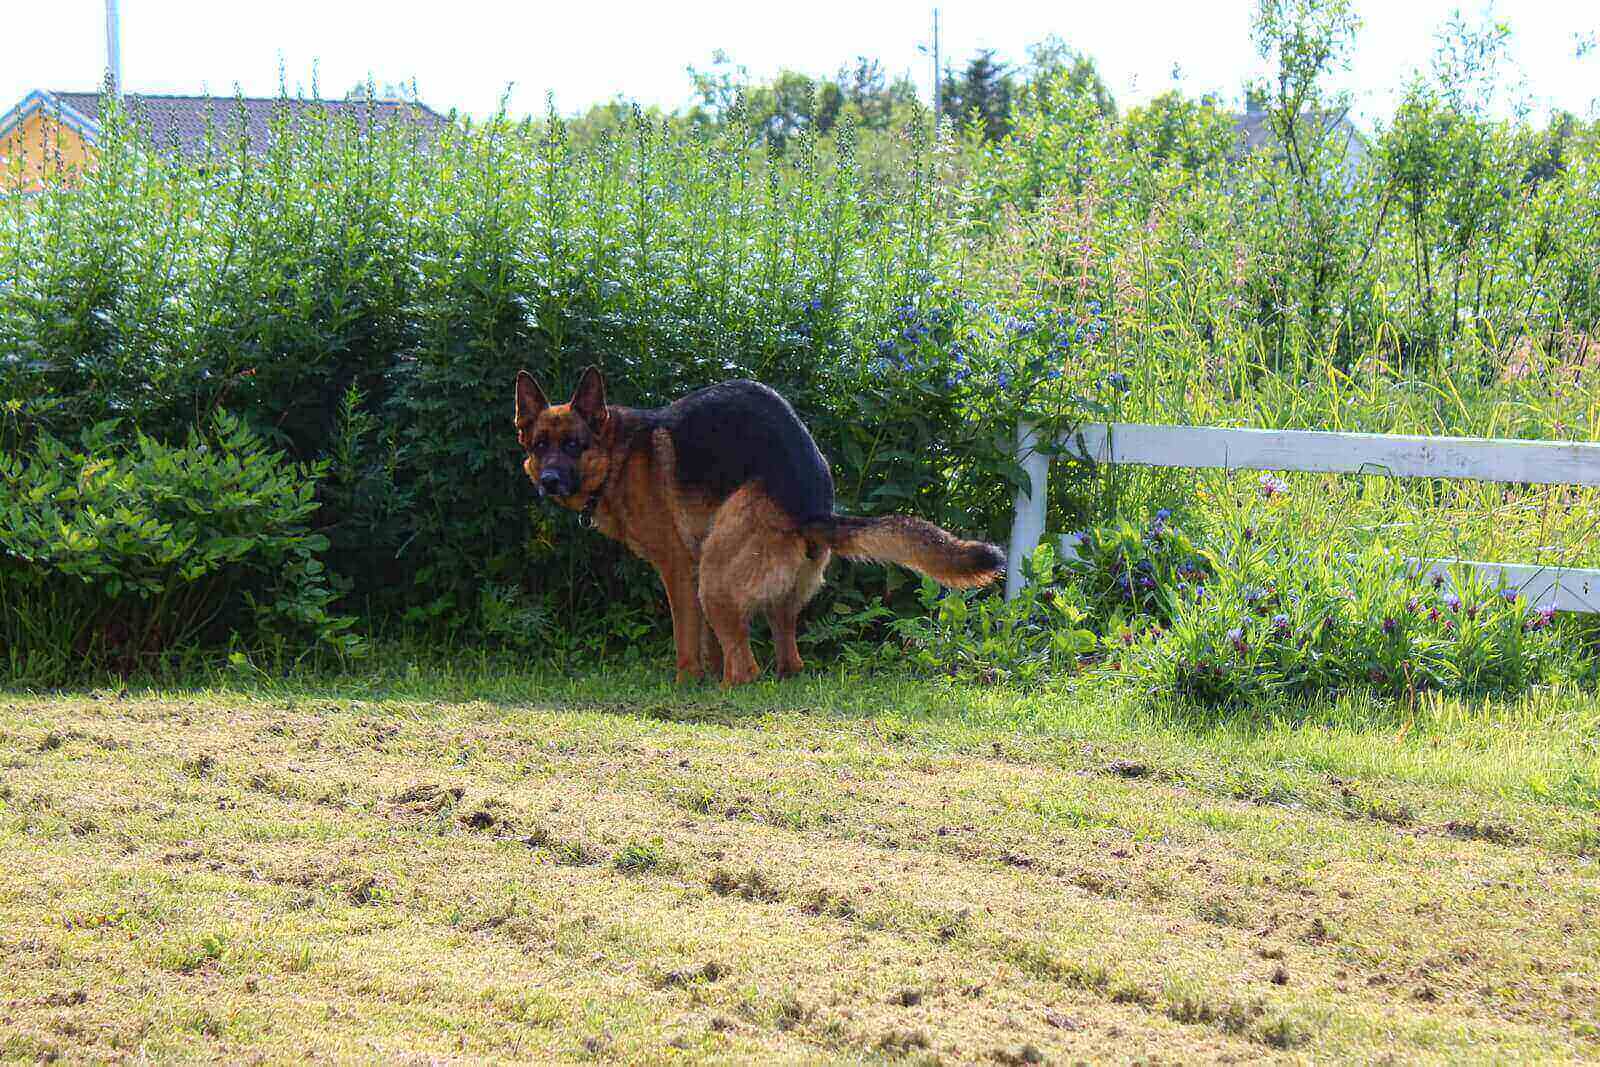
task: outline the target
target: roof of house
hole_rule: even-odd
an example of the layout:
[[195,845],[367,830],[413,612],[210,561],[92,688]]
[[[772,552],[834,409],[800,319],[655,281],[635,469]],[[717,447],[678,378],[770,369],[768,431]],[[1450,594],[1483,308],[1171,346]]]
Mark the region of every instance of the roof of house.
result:
[[[1239,155],[1277,146],[1277,136],[1271,124],[1271,115],[1265,110],[1253,108],[1233,116],[1240,139]],[[1344,112],[1320,112],[1311,118],[1327,133],[1344,136],[1346,150],[1354,159],[1365,155],[1366,141]]]
[[[208,126],[219,134],[234,135],[242,124],[253,153],[264,152],[270,140],[270,122],[282,111],[294,116],[314,112],[351,117],[362,132],[407,123],[432,132],[447,124],[448,119],[422,104],[398,100],[338,100],[167,95],[123,93],[123,105],[159,148],[174,146],[188,155],[202,151]],[[0,137],[42,107],[78,131],[91,145],[100,135],[101,93],[95,92],[33,91],[0,119]]]

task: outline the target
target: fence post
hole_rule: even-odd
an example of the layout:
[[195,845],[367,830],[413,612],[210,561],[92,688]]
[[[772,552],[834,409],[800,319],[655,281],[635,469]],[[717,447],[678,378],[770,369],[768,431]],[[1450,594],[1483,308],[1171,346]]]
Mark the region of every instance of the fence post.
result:
[[1023,587],[1024,579],[1022,566],[1024,559],[1031,555],[1043,536],[1046,523],[1049,456],[1038,450],[1038,428],[1033,422],[1019,421],[1017,429],[1016,459],[1029,478],[1028,489],[1019,488],[1015,496],[1013,521],[1007,559],[1006,599],[1013,599]]

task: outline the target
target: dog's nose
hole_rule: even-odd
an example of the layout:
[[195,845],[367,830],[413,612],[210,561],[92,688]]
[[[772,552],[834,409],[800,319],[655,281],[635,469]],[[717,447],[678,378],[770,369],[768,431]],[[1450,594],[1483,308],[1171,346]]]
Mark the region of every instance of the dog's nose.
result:
[[541,474],[539,482],[541,489],[545,494],[554,496],[560,494],[561,484],[560,475],[554,471],[546,471]]

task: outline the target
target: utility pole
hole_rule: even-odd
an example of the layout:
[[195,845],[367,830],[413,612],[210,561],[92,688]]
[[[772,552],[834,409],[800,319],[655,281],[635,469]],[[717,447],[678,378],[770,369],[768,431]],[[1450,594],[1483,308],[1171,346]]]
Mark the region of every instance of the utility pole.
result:
[[107,60],[106,77],[108,89],[112,96],[120,98],[122,86],[119,5],[118,0],[106,0],[106,44]]

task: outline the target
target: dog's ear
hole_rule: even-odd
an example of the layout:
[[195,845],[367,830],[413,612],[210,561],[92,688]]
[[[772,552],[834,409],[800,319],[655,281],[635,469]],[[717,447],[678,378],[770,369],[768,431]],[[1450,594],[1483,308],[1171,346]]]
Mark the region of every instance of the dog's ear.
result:
[[515,419],[520,424],[524,419],[537,418],[549,404],[544,393],[531,374],[525,370],[520,370],[516,376],[515,399]]
[[592,429],[597,430],[603,425],[607,417],[604,379],[599,369],[591,365],[584,371],[571,401],[571,406],[589,425]]

